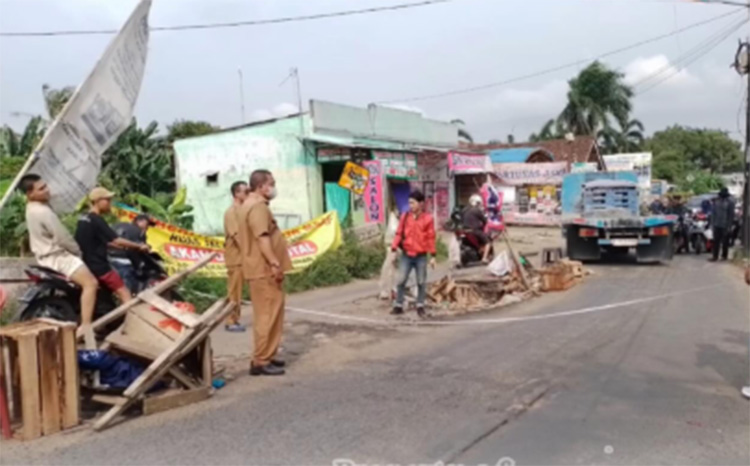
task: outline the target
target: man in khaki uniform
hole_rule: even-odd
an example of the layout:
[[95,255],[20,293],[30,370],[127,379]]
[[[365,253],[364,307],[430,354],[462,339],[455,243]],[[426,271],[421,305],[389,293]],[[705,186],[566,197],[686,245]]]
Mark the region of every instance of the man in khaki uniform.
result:
[[244,278],[249,282],[251,298],[253,305],[253,327],[254,353],[250,371],[250,375],[283,375],[285,362],[276,358],[282,335],[284,314],[285,298],[283,288],[284,273],[292,269],[287,243],[269,208],[269,202],[276,197],[275,179],[268,170],[255,170],[250,177],[250,194],[240,208],[240,224],[238,230],[238,237],[240,241],[242,269]]
[[227,319],[225,329],[230,332],[245,332],[247,328],[239,323],[243,286],[243,280],[241,264],[241,253],[238,235],[239,223],[239,209],[247,197],[248,184],[243,181],[237,181],[231,185],[231,192],[233,199],[232,205],[227,210],[224,215],[225,247],[225,264],[228,276],[227,287],[229,301],[234,304],[234,309]]

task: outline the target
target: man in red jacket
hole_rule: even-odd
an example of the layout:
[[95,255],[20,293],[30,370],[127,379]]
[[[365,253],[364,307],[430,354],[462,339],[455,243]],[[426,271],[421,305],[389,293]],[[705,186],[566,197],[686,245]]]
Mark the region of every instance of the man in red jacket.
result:
[[424,211],[424,195],[419,191],[415,191],[410,194],[409,205],[410,211],[401,217],[392,245],[392,251],[402,250],[400,262],[400,273],[397,288],[397,299],[391,314],[403,314],[405,290],[411,271],[415,270],[418,289],[417,304],[417,312],[420,317],[425,317],[425,303],[428,254],[430,267],[435,267],[435,254],[436,250],[434,222],[432,216]]

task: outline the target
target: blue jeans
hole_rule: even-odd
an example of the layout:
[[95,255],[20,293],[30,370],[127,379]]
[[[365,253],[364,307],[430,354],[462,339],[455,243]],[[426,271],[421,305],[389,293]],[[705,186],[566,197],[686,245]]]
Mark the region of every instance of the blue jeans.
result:
[[131,294],[136,294],[139,290],[135,289],[138,287],[138,281],[135,275],[135,270],[132,264],[126,264],[118,262],[112,261],[111,265],[114,269],[120,276]]
[[400,257],[399,276],[397,287],[397,297],[395,306],[403,308],[404,304],[404,300],[405,290],[411,271],[414,270],[416,274],[417,285],[418,289],[417,302],[417,307],[424,307],[426,295],[426,283],[428,258],[426,254],[422,254],[415,257],[411,257],[404,254]]

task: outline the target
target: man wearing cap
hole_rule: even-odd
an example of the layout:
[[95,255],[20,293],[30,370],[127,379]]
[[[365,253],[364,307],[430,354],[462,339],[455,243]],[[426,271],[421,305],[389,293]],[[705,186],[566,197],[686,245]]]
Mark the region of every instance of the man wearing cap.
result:
[[111,200],[115,195],[103,187],[95,187],[89,195],[90,211],[79,218],[75,235],[75,239],[82,252],[83,261],[101,285],[114,292],[123,304],[133,298],[131,293],[123,282],[121,277],[111,266],[107,257],[107,247],[137,250],[145,252],[150,250],[147,245],[138,243],[119,237],[109,226],[102,216],[111,212]]
[[[135,293],[138,285],[135,271],[140,265],[142,261],[138,254],[133,254],[129,251],[117,248],[110,248],[109,253],[111,264],[121,277],[129,290]],[[147,232],[149,227],[156,223],[148,215],[142,214],[138,214],[131,223],[125,222],[116,223],[112,228],[118,236],[138,244],[147,244]]]

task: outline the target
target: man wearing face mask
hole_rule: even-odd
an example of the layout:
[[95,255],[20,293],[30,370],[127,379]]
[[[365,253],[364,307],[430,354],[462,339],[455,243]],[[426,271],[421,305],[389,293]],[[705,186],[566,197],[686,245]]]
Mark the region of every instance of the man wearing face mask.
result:
[[249,375],[283,375],[285,362],[276,357],[282,336],[285,300],[283,289],[284,273],[292,269],[287,243],[269,208],[269,202],[276,197],[275,180],[269,170],[256,170],[250,175],[250,193],[239,209],[239,221],[238,236],[240,247],[243,278],[248,281],[253,308],[253,330],[254,352]]

